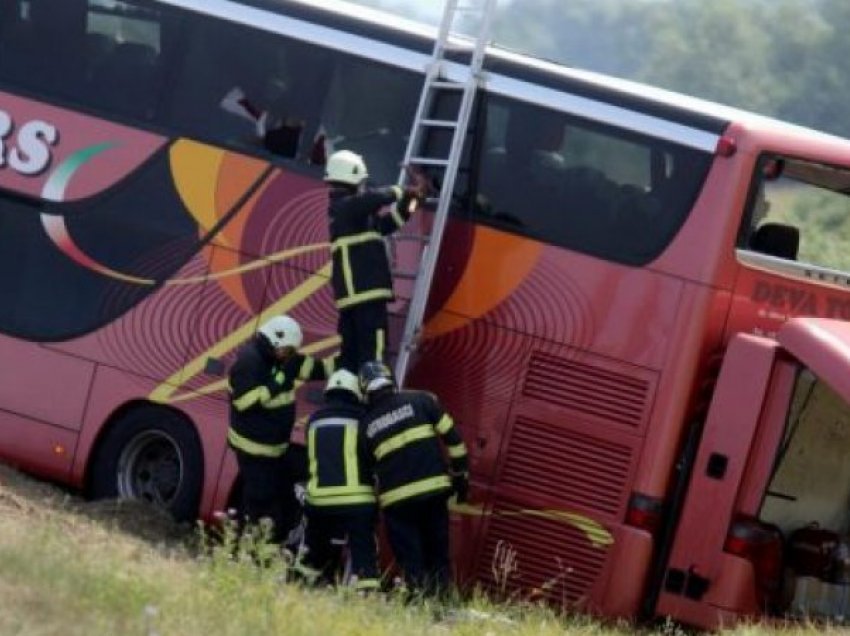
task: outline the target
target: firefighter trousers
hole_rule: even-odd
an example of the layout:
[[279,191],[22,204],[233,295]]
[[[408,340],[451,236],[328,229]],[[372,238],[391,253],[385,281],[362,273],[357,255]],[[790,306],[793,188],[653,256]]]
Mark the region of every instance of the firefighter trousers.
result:
[[338,332],[342,341],[338,368],[344,368],[356,374],[363,363],[373,360],[384,360],[388,327],[388,319],[387,304],[385,300],[376,300],[355,305],[344,309],[339,312],[338,325]]
[[301,516],[301,506],[295,496],[295,484],[307,480],[307,462],[305,449],[301,446],[291,445],[281,457],[274,458],[247,454],[239,450],[235,451],[239,469],[239,479],[241,483],[241,511],[247,523],[256,523],[267,517],[273,524],[270,540],[274,543],[283,543],[291,530],[299,523]]
[[307,513],[306,545],[308,549],[306,563],[311,567],[321,572],[320,579],[326,583],[336,583],[341,576],[343,567],[342,556],[343,544],[347,542],[348,552],[351,562],[351,574],[357,577],[359,584],[373,582],[376,586],[379,577],[375,536],[376,514],[376,506],[361,506],[344,510],[336,510],[313,507],[308,508]]
[[429,594],[438,594],[449,589],[450,580],[448,493],[439,494],[402,502],[384,508],[383,514],[387,537],[396,560],[403,572],[406,584],[411,590]]

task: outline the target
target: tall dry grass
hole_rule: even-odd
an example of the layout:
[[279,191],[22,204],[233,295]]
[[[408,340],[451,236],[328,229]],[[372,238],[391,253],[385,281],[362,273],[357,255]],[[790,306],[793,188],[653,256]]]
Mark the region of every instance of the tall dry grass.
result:
[[[225,544],[207,550],[194,529],[178,527],[158,511],[137,503],[84,502],[0,466],[0,634],[81,636],[137,634],[147,636],[194,635],[270,635],[395,636],[443,634],[495,636],[508,635],[600,634],[609,636],[633,632],[628,626],[606,626],[583,616],[558,616],[549,608],[531,605],[495,605],[480,597],[452,607],[421,603],[405,604],[399,599],[380,597],[362,598],[346,590],[308,589],[286,582],[286,566],[279,558],[266,568],[257,568],[250,557],[233,558],[233,550]],[[764,633],[764,627],[738,629],[741,634]],[[670,623],[658,630],[673,635],[681,631]],[[813,630],[790,630],[813,634]]]

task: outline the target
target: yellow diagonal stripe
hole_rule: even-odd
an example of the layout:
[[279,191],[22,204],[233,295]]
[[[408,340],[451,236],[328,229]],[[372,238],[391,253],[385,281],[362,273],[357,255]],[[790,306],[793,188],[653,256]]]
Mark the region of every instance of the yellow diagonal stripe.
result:
[[150,399],[157,402],[167,402],[179,387],[179,383],[188,381],[200,373],[205,367],[207,359],[221,357],[250,338],[256,330],[256,325],[275,315],[285,313],[313,294],[328,282],[332,265],[328,262],[298,286],[268,307],[257,318],[252,318],[170,376],[149,395]]
[[[609,531],[596,521],[586,516],[562,510],[550,509],[521,509],[519,510],[504,510],[495,512],[497,516],[507,516],[519,517],[528,516],[558,521],[574,527],[582,532],[588,539],[594,547],[604,547],[614,544],[614,537]],[[494,514],[492,510],[485,510],[482,505],[450,502],[450,511],[458,514],[470,516],[485,516]]]

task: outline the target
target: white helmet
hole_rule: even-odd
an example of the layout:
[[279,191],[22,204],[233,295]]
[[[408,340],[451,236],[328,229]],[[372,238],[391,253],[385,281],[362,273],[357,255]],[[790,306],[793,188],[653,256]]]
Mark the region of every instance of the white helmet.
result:
[[361,156],[353,152],[346,150],[342,150],[333,153],[327,160],[324,180],[331,182],[338,182],[356,186],[369,176],[366,164]]
[[339,369],[333,373],[328,380],[324,393],[334,390],[345,390],[355,395],[358,399],[362,399],[362,394],[360,390],[359,381],[358,377],[353,373],[345,369]]
[[258,331],[266,337],[275,349],[289,346],[296,349],[300,348],[303,341],[303,335],[299,324],[292,318],[286,315],[280,315],[272,318],[259,327]]

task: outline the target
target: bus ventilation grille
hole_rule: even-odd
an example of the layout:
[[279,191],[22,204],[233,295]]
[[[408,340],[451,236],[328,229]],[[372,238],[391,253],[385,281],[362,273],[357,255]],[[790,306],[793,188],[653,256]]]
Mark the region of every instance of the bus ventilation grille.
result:
[[501,485],[510,487],[524,500],[550,499],[560,507],[590,509],[616,517],[626,502],[626,485],[631,468],[632,454],[630,447],[576,433],[558,425],[543,423],[520,417],[514,423],[504,466],[499,480]]
[[603,567],[609,542],[571,522],[565,517],[547,518],[545,510],[530,514],[514,504],[496,500],[485,543],[478,563],[476,579],[491,592],[521,599],[538,599],[542,597],[560,605],[582,607]]
[[614,423],[633,428],[639,428],[648,417],[650,387],[654,382],[654,374],[642,369],[636,369],[627,374],[612,370],[599,365],[591,365],[537,352],[532,355],[523,389],[523,395],[581,414],[591,419],[607,423]]

